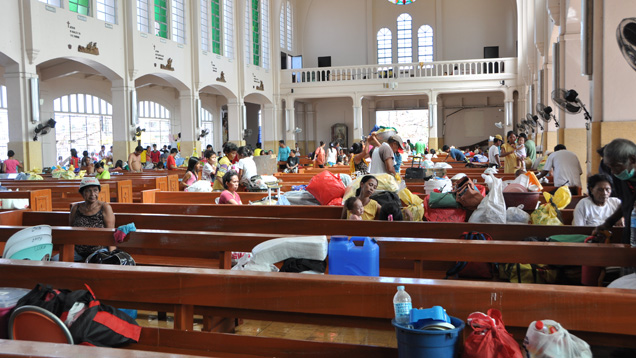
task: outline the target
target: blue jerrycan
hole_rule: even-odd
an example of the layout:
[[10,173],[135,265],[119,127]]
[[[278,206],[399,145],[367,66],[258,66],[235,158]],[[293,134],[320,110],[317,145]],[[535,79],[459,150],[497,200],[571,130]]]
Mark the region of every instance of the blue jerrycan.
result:
[[[329,244],[328,261],[328,268],[329,274],[337,275],[374,276],[379,276],[379,247],[375,239],[368,237],[353,237],[349,238],[345,236],[332,236]],[[361,246],[356,245],[355,242],[362,242]]]

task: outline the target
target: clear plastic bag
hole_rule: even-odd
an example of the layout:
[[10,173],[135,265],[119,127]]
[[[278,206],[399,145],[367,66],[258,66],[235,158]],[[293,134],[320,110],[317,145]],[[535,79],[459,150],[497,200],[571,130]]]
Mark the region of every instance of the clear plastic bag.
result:
[[538,330],[536,325],[537,321],[531,323],[527,331],[526,337],[523,342],[523,348],[527,357],[538,358],[592,358],[593,356],[589,345],[581,339],[571,334],[556,321],[548,320],[542,320],[542,328]]
[[503,195],[502,182],[501,178],[497,178],[492,174],[488,174],[488,176],[483,175],[490,189],[489,193],[486,196],[481,202],[477,208],[469,218],[469,222],[474,223],[497,223],[506,224],[506,207]]
[[530,220],[530,214],[529,214],[523,210],[524,205],[520,205],[517,207],[511,207],[507,208],[506,213],[506,223],[517,223],[528,224]]

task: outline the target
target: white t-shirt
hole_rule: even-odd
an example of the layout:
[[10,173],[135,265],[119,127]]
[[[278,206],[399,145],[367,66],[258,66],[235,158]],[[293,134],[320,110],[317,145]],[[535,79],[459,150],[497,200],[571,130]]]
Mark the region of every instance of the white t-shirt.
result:
[[239,160],[237,164],[238,169],[244,170],[243,171],[243,175],[240,179],[241,182],[249,181],[251,177],[257,175],[257,170],[256,165],[252,157],[247,157]]
[[495,145],[494,144],[489,148],[488,155],[489,159],[489,163],[500,165],[500,162],[497,161],[496,155],[498,156],[500,152],[499,153],[499,148]]
[[604,223],[606,219],[614,213],[621,205],[621,200],[614,197],[609,198],[604,206],[595,205],[590,196],[580,200],[575,208],[572,225],[575,226],[591,226],[595,227]]
[[554,184],[558,187],[565,185],[572,186],[581,186],[581,182],[580,178],[582,171],[579,160],[575,153],[568,150],[560,150],[550,154],[546,162],[543,170],[547,171],[551,169],[553,170]]
[[337,161],[337,153],[338,153],[337,149],[332,147],[333,148],[329,148],[327,152],[327,159],[326,159],[328,163],[336,163]]
[[394,158],[394,154],[392,149],[389,144],[385,142],[381,146],[374,149],[372,154],[370,170],[369,169],[370,174],[379,174],[388,173],[385,162],[389,158]]
[[206,162],[203,168],[202,173],[202,180],[206,180],[212,182],[214,179],[215,174],[213,171],[214,167],[213,169],[212,165]]

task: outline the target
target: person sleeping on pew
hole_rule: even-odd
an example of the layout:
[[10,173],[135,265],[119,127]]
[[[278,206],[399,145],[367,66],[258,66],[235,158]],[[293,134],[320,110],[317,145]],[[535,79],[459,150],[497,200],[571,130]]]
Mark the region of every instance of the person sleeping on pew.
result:
[[[366,175],[361,179],[359,187],[356,192],[356,196],[361,202],[363,206],[362,220],[373,220],[379,217],[381,206],[378,202],[370,198],[379,184],[377,180],[373,175]],[[341,215],[341,219],[349,219],[352,213],[344,207]]]
[[[621,200],[611,196],[613,179],[606,174],[597,174],[588,178],[587,182],[589,197],[586,197],[579,201],[574,210],[572,226],[599,226],[603,224],[607,218],[608,218],[621,207]],[[622,218],[618,224],[622,227]]]
[[[85,201],[72,206],[69,217],[69,226],[76,227],[111,228],[115,228],[115,216],[109,203],[98,200],[98,195],[101,190],[101,186],[97,178],[91,177],[84,177],[80,184],[79,191]],[[89,255],[102,248],[101,246],[85,245],[75,245],[74,262],[84,262]],[[115,245],[109,247],[110,252],[115,249]]]
[[239,195],[237,192],[239,185],[239,177],[237,172],[230,170],[223,175],[222,180],[223,186],[226,190],[221,193],[218,204],[228,204],[241,205],[242,203]]
[[407,208],[403,208],[395,202],[389,202],[382,205],[379,215],[379,220],[388,221],[412,221],[413,217],[411,211]]

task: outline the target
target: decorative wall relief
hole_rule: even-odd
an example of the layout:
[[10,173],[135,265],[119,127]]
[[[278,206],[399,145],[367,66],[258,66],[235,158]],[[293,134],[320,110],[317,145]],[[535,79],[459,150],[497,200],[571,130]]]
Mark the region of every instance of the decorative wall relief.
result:
[[168,58],[167,63],[165,65],[163,64],[160,65],[160,68],[164,70],[174,71],[174,68],[172,66],[172,59],[170,58]]
[[264,91],[264,87],[263,80],[262,82],[261,80],[259,85],[254,88],[257,90]]
[[225,83],[226,81],[224,73],[224,71],[221,71],[220,76],[216,78],[216,81]]
[[96,42],[90,42],[85,46],[78,45],[78,52],[80,52],[95,55],[99,55],[99,50]]

